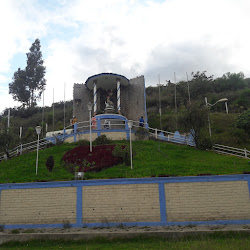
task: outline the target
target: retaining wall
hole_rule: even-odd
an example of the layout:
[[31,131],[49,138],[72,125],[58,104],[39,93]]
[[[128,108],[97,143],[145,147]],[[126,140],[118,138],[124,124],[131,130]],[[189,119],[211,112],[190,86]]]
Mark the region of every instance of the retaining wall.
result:
[[20,228],[62,227],[69,222],[73,227],[116,226],[122,224],[129,226],[150,226],[200,224],[250,224],[250,175],[229,175],[224,176],[183,177],[155,178],[97,180],[58,182],[11,184],[0,184],[0,224],[9,229]]

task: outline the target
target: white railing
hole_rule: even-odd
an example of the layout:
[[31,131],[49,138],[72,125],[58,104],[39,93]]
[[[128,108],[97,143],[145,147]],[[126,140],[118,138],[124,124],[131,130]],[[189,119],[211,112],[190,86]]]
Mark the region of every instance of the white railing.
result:
[[[174,133],[154,128],[148,127],[148,123],[144,123],[144,127],[150,138],[154,138],[159,140],[188,145],[191,146],[195,146],[195,143],[191,134],[181,134],[177,131]],[[66,137],[74,135],[74,130],[72,129],[72,125],[68,125],[64,130],[48,132],[46,135],[48,137],[40,140],[39,141],[39,147],[40,149],[44,148],[47,144],[52,142],[55,143],[57,138],[63,141]],[[216,152],[250,159],[250,151],[244,149],[240,149],[222,145],[216,144],[213,146],[213,150]],[[37,140],[35,141],[24,144],[22,144],[9,151],[9,157],[17,156],[21,154],[26,151],[35,151],[37,147]],[[105,129],[110,130],[111,133],[113,129],[128,129],[126,126],[126,121],[121,120],[120,123],[113,123],[107,124],[101,123],[101,130]],[[77,134],[85,131],[89,131],[89,121],[86,121],[77,123]],[[133,129],[136,130],[140,127],[138,121],[133,121]],[[0,153],[0,161],[6,158],[5,153]],[[93,133],[97,128],[92,125]]]
[[150,137],[160,140],[176,143],[181,144],[185,144],[191,146],[195,146],[195,143],[191,135],[190,134],[184,135],[186,134],[181,134],[178,132],[176,132],[174,133],[158,129],[148,127]]
[[[36,150],[37,148],[37,140],[25,144],[21,144],[8,152],[9,156],[9,157],[13,157],[18,156],[24,153],[25,152],[31,152]],[[43,149],[48,144],[52,142],[45,139],[41,139],[40,141],[39,139],[39,149]],[[6,154],[4,153],[3,152],[0,156],[0,161],[6,159]]]
[[218,153],[230,155],[236,156],[238,157],[250,159],[250,151],[246,150],[246,148],[244,149],[242,149],[231,147],[218,144],[214,144],[213,148],[213,152],[214,151]]

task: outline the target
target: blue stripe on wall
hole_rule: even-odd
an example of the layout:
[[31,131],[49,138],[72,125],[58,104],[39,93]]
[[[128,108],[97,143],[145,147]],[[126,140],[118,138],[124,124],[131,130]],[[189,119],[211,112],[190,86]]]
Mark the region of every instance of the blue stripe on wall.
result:
[[77,194],[76,209],[76,223],[80,228],[82,224],[82,186],[78,186],[77,189]]
[[249,194],[249,198],[250,196],[250,177],[248,180],[248,184]]
[[141,178],[123,178],[111,179],[89,180],[65,181],[51,182],[47,182],[25,183],[18,183],[0,184],[0,189],[13,189],[34,188],[40,188],[63,187],[89,186],[108,185],[131,184],[140,184],[159,183],[157,184],[164,183],[171,183],[194,182],[206,182],[229,181],[246,181],[250,182],[250,175],[244,174],[238,175],[229,175],[207,176],[200,176],[178,177],[163,177]]
[[160,207],[161,221],[162,223],[166,223],[167,222],[166,207],[165,192],[165,190],[164,183],[160,183],[159,186],[159,199]]
[[[214,221],[197,221],[175,222],[165,222],[167,223],[159,222],[129,222],[107,223],[91,223],[73,224],[69,224],[73,227],[116,227],[121,225],[121,224],[125,226],[172,226],[177,225],[181,226],[192,225],[225,225],[229,224],[234,225],[241,225],[250,224],[250,220],[218,220]],[[4,225],[5,230],[6,229],[27,228],[63,228],[64,224],[15,224],[11,225]]]

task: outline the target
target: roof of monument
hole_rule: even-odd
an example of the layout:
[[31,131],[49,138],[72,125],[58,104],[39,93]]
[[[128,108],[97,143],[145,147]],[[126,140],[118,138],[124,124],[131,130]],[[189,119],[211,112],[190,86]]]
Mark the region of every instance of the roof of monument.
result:
[[128,86],[129,84],[129,80],[124,76],[118,74],[110,73],[102,73],[100,74],[94,75],[89,77],[86,81],[85,83],[88,88],[92,90],[93,90],[94,86],[94,82],[96,82],[97,86],[97,88],[108,89],[116,89],[117,87],[117,79],[121,80],[120,81],[120,84],[124,86]]

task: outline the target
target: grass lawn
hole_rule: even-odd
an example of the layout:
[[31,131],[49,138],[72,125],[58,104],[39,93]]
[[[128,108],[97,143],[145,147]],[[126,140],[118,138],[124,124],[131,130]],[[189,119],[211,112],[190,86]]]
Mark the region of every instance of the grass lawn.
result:
[[[153,141],[133,141],[133,148],[136,153],[133,160],[133,170],[123,164],[95,173],[86,173],[86,179],[109,178],[135,178],[170,175],[171,176],[194,176],[200,174],[211,174],[215,175],[220,174],[241,174],[244,172],[250,172],[250,167],[249,160],[230,156],[226,156],[207,151],[203,151],[187,146],[164,143]],[[63,155],[69,150],[77,146],[77,144],[65,144],[42,150],[39,153],[38,176],[35,175],[36,161],[36,152],[29,153],[9,160],[0,162],[0,183],[24,182],[39,181],[72,180],[74,175],[68,172],[61,161]],[[48,172],[45,165],[47,158],[51,155],[54,157],[55,165],[52,173]],[[125,144],[129,146],[129,142],[125,141],[117,141],[113,143],[121,145]]]
[[199,236],[180,239],[166,239],[158,237],[146,238],[122,239],[116,239],[110,240],[102,238],[86,241],[44,241],[36,240],[25,242],[10,242],[0,245],[1,249],[214,249],[249,249],[250,243],[250,237],[249,233],[228,233],[224,234],[220,233],[214,233],[211,235]]

